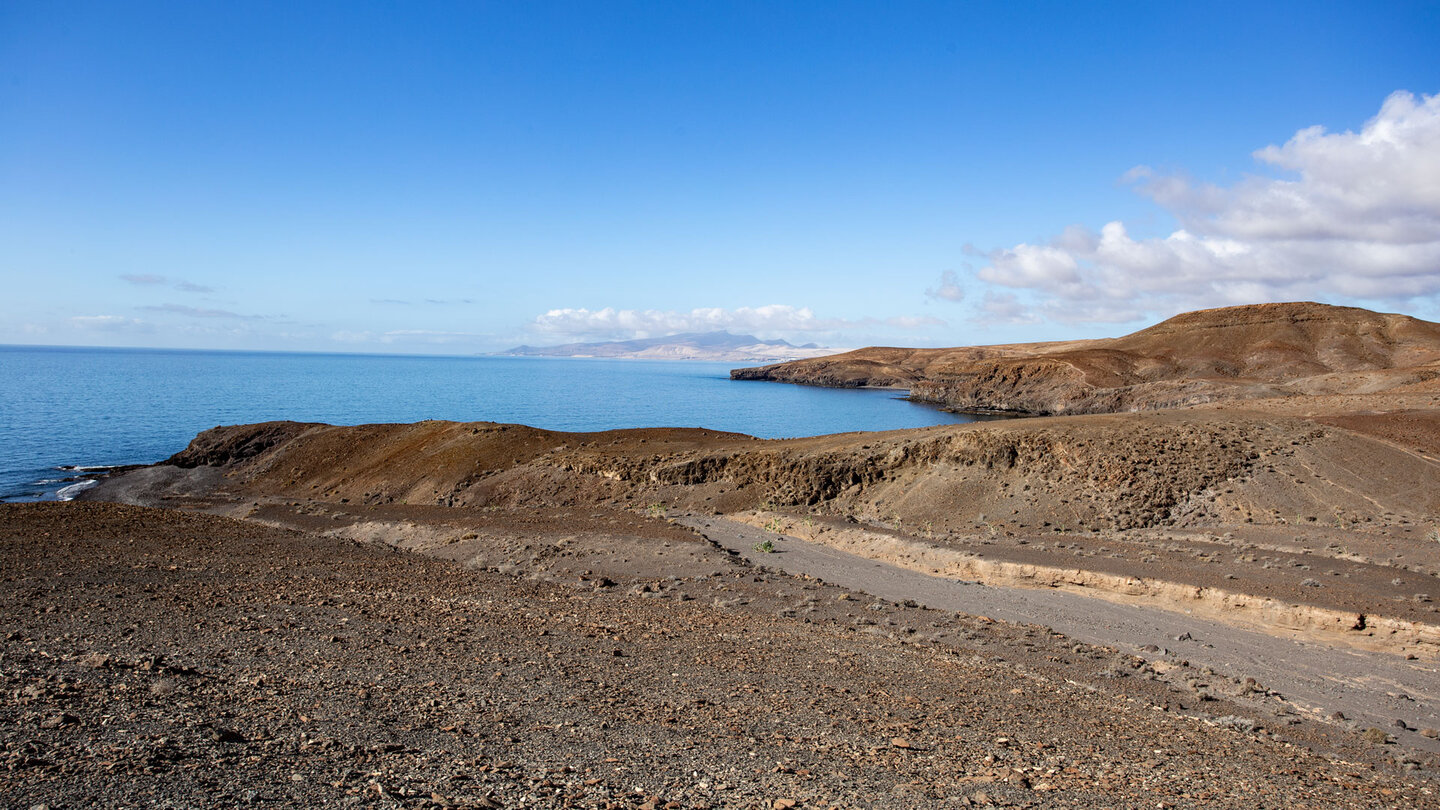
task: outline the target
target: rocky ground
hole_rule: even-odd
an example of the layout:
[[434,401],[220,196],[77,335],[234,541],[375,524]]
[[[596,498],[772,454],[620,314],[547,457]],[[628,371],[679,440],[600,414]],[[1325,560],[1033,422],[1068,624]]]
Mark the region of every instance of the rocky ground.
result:
[[[1426,755],[1406,751],[1384,729],[1353,736],[1297,717],[1277,702],[1197,672],[1198,691],[1165,683],[1143,659],[1069,639],[1042,628],[908,606],[806,579],[758,570],[666,521],[600,507],[558,522],[495,509],[459,563],[363,542],[202,514],[93,503],[0,505],[0,769],[0,804],[20,807],[310,805],[524,807],[931,807],[935,806],[1230,807],[1416,807],[1440,805]],[[619,561],[608,575],[586,564],[587,557]]]
[[955,384],[972,393],[1025,397],[1031,411],[1120,411],[771,441],[693,428],[561,433],[493,423],[335,426],[282,422],[208,430],[165,464],[118,473],[82,495],[95,503],[0,505],[0,729],[5,754],[0,803],[11,806],[225,806],[238,804],[523,807],[901,807],[970,806],[1198,807],[1439,806],[1440,734],[1440,324],[1299,303],[1193,313],[1115,341],[959,350],[875,349],[776,369],[817,373],[824,384]]

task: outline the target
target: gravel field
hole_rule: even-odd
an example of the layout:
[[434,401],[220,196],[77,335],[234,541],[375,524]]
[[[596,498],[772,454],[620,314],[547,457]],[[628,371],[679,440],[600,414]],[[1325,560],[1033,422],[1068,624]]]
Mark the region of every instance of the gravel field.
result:
[[[12,807],[270,806],[719,808],[1008,806],[1025,807],[1439,807],[1428,761],[1380,738],[1371,743],[1288,716],[1282,705],[1231,698],[1225,683],[1189,692],[1160,680],[1143,660],[1035,627],[894,604],[807,579],[759,571],[717,549],[693,557],[683,576],[585,574],[533,555],[515,566],[464,564],[349,540],[208,515],[98,503],[0,505],[0,804]],[[631,517],[619,529],[635,548],[676,542],[663,520],[648,538]]]

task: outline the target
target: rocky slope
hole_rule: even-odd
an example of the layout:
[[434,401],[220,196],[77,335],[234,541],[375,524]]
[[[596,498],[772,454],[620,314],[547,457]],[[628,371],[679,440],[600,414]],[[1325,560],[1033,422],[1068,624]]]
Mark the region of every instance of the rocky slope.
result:
[[1382,391],[1440,380],[1440,325],[1401,315],[1311,303],[1286,303],[1214,309],[1188,313],[1124,337],[1102,340],[943,349],[869,348],[823,358],[732,371],[732,378],[849,387],[871,386],[908,388],[913,398],[961,410],[998,411],[1031,414],[1104,413],[1172,407],[1218,401],[1345,391]]
[[[1090,582],[1154,581],[1157,605],[1171,605],[1171,594],[1200,589],[1226,604],[1230,593],[1328,611],[1375,634],[1379,621],[1436,624],[1432,593],[1440,596],[1440,563],[1431,534],[1440,511],[1440,465],[1422,453],[1440,434],[1435,397],[1412,393],[1404,421],[1355,413],[1317,418],[1213,409],[1030,419],[772,441],[696,429],[654,429],[572,434],[508,425],[435,422],[347,427],[277,423],[208,430],[167,465],[102,484],[89,497],[183,506],[188,489],[245,510],[258,503],[308,505],[358,516],[397,506],[548,510],[596,507],[732,515],[772,512],[904,534],[918,542],[997,562],[1091,572]],[[1398,634],[1395,649],[1430,656],[1440,649],[1423,630]]]

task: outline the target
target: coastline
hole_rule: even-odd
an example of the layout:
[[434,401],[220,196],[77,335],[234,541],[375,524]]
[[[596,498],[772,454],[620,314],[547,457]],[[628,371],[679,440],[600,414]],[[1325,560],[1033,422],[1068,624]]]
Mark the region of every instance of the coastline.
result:
[[[162,712],[166,730],[124,726],[151,768],[177,741],[182,754],[269,778],[263,748],[278,738],[290,753],[296,802],[369,792],[405,797],[401,784],[315,778],[355,755],[431,792],[433,804],[504,805],[476,783],[527,795],[562,762],[585,775],[562,783],[573,801],[615,803],[620,782],[655,773],[623,807],[870,801],[882,795],[905,807],[956,796],[965,803],[1129,805],[1155,798],[1148,774],[1209,805],[1248,807],[1263,793],[1314,806],[1353,806],[1359,796],[1433,806],[1440,795],[1440,603],[1440,383],[1421,366],[1336,372],[1282,384],[1200,380],[1146,384],[1158,407],[1130,408],[1132,388],[1075,383],[1074,367],[1025,362],[977,398],[1001,412],[994,391],[1061,397],[1055,409],[1105,412],[947,421],[903,429],[764,439],[738,432],[668,427],[562,431],[495,421],[264,422],[205,428],[164,462],[84,479],[74,502],[0,506],[0,553],[49,589],[3,587],[5,649],[49,685],[77,678],[89,689],[79,701],[40,685],[2,709],[43,732],[34,750],[83,774],[100,748],[71,758],[61,738],[108,746],[102,706],[128,706],[140,718],[156,687],[131,684],[137,672],[205,673],[189,705],[234,720],[205,739],[183,731],[195,722]],[[439,748],[481,763],[522,763],[523,777],[434,781],[410,754]],[[334,660],[379,712],[371,724],[327,678],[304,678]],[[78,620],[98,647],[66,652],[35,640],[77,637]],[[214,801],[212,787],[188,784],[168,794]],[[753,768],[758,748],[774,745],[775,769]],[[255,677],[288,685],[257,700]],[[1131,773],[1136,746],[1155,754]],[[893,401],[899,384],[867,389]],[[704,762],[689,753],[714,740]]]

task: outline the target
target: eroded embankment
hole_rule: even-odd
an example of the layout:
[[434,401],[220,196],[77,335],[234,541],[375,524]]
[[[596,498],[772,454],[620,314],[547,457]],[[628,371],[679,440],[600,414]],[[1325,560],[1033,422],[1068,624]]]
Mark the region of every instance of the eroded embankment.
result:
[[1434,660],[1440,657],[1440,626],[1378,615],[1284,602],[1272,598],[1154,578],[1120,576],[1092,570],[1012,562],[976,556],[973,552],[940,546],[917,539],[855,527],[840,527],[798,520],[789,515],[767,512],[731,514],[728,518],[767,531],[801,539],[929,575],[982,583],[988,586],[1063,591],[1122,604],[1173,611],[1273,635],[1310,640],[1326,644]]
[[1434,463],[1381,441],[1300,419],[1183,412],[1054,418],[771,441],[703,430],[633,430],[585,434],[549,432],[520,426],[439,422],[349,427],[256,425],[207,431],[177,461],[227,464],[228,487],[247,494],[359,503],[537,507],[665,503],[696,511],[732,512],[771,506],[799,507],[819,513],[895,519],[936,532],[973,530],[1110,531],[1169,525],[1222,526],[1313,520],[1373,523],[1394,515],[1430,516],[1440,510],[1440,471]]
[[[1217,483],[1243,476],[1266,451],[1278,450],[1280,440],[1272,426],[1224,423],[1190,424],[1161,423],[1141,418],[1111,417],[1107,419],[971,425],[892,434],[869,434],[762,444],[665,458],[617,454],[568,455],[562,462],[566,471],[598,476],[666,494],[665,489],[726,485],[753,489],[761,503],[849,511],[895,514],[938,527],[972,525],[978,516],[1017,524],[1065,521],[1074,528],[1122,529],[1163,523],[1178,506]],[[1001,515],[998,508],[1008,501],[1012,509]]]

